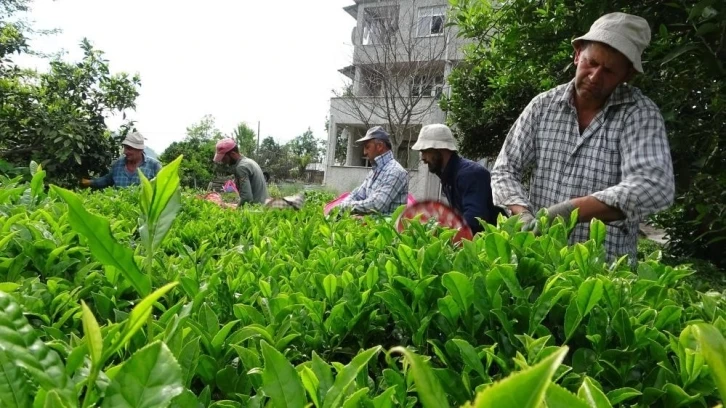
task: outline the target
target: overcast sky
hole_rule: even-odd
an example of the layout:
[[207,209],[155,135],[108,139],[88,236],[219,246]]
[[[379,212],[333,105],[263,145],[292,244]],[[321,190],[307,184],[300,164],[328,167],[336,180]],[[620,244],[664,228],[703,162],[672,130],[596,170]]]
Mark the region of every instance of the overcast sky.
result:
[[[142,83],[136,109],[128,114],[137,121],[137,129],[148,138],[147,145],[160,153],[173,141],[182,139],[188,126],[206,114],[213,114],[221,131],[229,134],[238,122],[246,122],[256,131],[259,119],[262,137],[271,136],[284,142],[302,133],[310,126],[317,138],[325,138],[324,125],[332,89],[342,87],[343,80],[337,70],[349,64],[351,57],[351,33],[356,21],[343,10],[353,0],[207,0],[203,1],[137,0],[34,0],[30,16],[37,28],[59,28],[63,33],[31,41],[32,49],[48,52],[67,50],[64,60],[78,60],[81,54],[78,44],[85,36],[99,49],[104,51],[112,72],[140,73]],[[15,58],[18,63],[44,70],[48,63],[30,58]],[[118,126],[119,120],[106,121],[113,130]]]

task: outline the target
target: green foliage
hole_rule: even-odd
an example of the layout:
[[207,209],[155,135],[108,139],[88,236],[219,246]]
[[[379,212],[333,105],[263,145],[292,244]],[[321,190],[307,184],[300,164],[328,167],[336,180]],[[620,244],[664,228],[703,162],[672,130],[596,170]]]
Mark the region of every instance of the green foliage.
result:
[[607,12],[622,11],[638,15],[646,19],[651,26],[652,42],[643,55],[645,73],[632,82],[659,106],[666,121],[676,176],[677,197],[674,209],[659,218],[670,236],[669,251],[675,255],[704,257],[716,263],[723,262],[722,254],[726,246],[725,200],[723,194],[726,189],[726,149],[726,67],[726,5],[723,1],[703,0],[633,2],[625,0],[604,2],[592,0],[535,2],[524,0],[509,1],[496,8],[478,0],[453,0],[451,21],[458,25],[462,36],[474,42],[466,51],[465,61],[456,68],[448,79],[452,88],[451,96],[442,100],[442,107],[449,112],[448,120],[456,125],[460,146],[465,154],[477,157],[496,157],[510,128],[523,109],[535,95],[574,78],[572,39],[586,32],[596,19]]
[[181,167],[180,182],[182,186],[198,189],[206,189],[208,183],[213,180],[219,169],[213,161],[217,141],[223,138],[222,132],[216,128],[214,116],[205,115],[201,120],[188,127],[184,140],[177,142],[172,142],[164,151],[159,158],[162,163],[169,163],[184,155]]
[[269,136],[261,140],[259,152],[257,156],[257,161],[263,170],[268,172],[274,179],[281,180],[289,178],[291,169],[297,167],[293,159],[289,146],[278,144],[273,137]]
[[239,123],[233,132],[232,136],[237,142],[238,147],[241,153],[245,156],[254,158],[256,153],[257,143],[257,137],[255,131],[248,126],[244,123]]
[[0,93],[3,97],[0,102],[0,158],[16,166],[23,165],[33,160],[41,163],[48,172],[50,179],[57,183],[75,184],[79,178],[106,171],[112,160],[118,157],[119,141],[111,138],[105,123],[105,117],[134,107],[140,81],[138,76],[110,73],[108,61],[104,59],[101,51],[94,49],[88,40],[82,40],[83,59],[77,63],[52,60],[48,73],[38,73],[20,69],[11,62],[9,53],[19,52],[25,49],[19,36],[23,34],[0,21]]
[[[519,231],[516,219],[505,219],[459,247],[451,244],[452,231],[412,223],[400,234],[390,219],[369,217],[364,220],[323,216],[321,209],[330,194],[310,191],[302,211],[279,211],[255,205],[234,211],[182,194],[178,213],[172,196],[178,191],[177,161],[165,167],[155,181],[125,190],[73,193],[53,187],[51,195],[33,191],[32,183],[10,182],[0,186],[0,232],[0,265],[0,399],[22,406],[230,406],[402,407],[419,406],[535,406],[570,407],[716,405],[723,380],[723,337],[726,332],[726,300],[723,293],[698,293],[683,279],[693,272],[685,267],[669,267],[650,257],[631,270],[626,259],[604,265],[600,221],[591,222],[591,240],[568,247],[569,224],[542,225],[541,236]],[[134,256],[109,259],[93,248],[93,239],[111,240],[109,247],[125,246]],[[121,262],[132,262],[151,287],[149,294],[128,289],[133,285]],[[75,219],[81,214],[85,220],[104,218],[105,225],[91,228]],[[32,167],[35,176],[42,178],[42,168]],[[146,239],[138,230],[147,224]]]

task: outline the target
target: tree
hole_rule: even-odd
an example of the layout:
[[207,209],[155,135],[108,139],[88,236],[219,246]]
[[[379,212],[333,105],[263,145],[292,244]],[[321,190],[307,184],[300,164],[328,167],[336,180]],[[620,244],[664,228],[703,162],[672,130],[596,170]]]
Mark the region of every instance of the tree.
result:
[[80,62],[71,63],[56,59],[50,61],[50,69],[46,74],[22,69],[12,62],[12,55],[32,52],[27,44],[26,34],[33,31],[22,21],[10,21],[13,14],[27,9],[29,2],[21,0],[2,0],[0,5],[0,114],[0,158],[16,166],[26,166],[32,160],[42,164],[47,172],[49,180],[62,185],[76,184],[79,177],[102,173],[119,154],[119,140],[112,137],[105,123],[105,118],[110,115],[122,113],[125,120],[125,111],[134,108],[140,82],[139,77],[123,73],[111,75],[108,62],[101,51],[94,49],[88,40],[84,39],[81,43],[84,57]]
[[509,1],[494,10],[487,3],[473,0],[453,0],[452,5],[455,19],[463,36],[474,42],[467,50],[465,61],[450,75],[451,97],[441,102],[455,128],[463,153],[475,157],[496,157],[509,129],[529,101],[538,93],[570,80],[574,75],[572,39],[586,32],[594,20],[606,12],[625,11],[646,18],[652,28],[652,43],[643,56],[646,74],[636,77],[634,83],[661,108],[668,131],[676,178],[677,200],[673,210],[656,217],[667,227],[672,254],[706,257],[726,265],[722,254],[726,249],[726,204],[722,192],[726,190],[726,77],[726,2],[696,0],[635,2],[624,0],[604,2],[593,0],[556,0],[545,3],[522,0]]
[[276,142],[273,137],[269,136],[261,141],[257,162],[263,170],[269,173],[274,179],[284,179],[289,177],[291,169],[297,166],[294,162],[290,149],[289,143],[283,146]]
[[233,131],[232,136],[236,141],[239,149],[242,154],[249,157],[253,157],[256,152],[257,142],[257,137],[255,132],[248,126],[244,123],[240,123]]
[[183,153],[184,159],[181,164],[181,184],[186,187],[205,188],[214,179],[218,169],[217,165],[213,162],[215,151],[216,142],[224,137],[216,127],[214,117],[210,115],[205,115],[197,122],[187,127],[185,139],[179,142],[173,142],[160,156],[161,161],[167,163],[172,161]]
[[199,121],[186,128],[186,137],[190,140],[212,140],[216,141],[225,137],[220,130],[216,127],[216,120],[213,115],[207,114],[202,117]]
[[422,123],[437,102],[443,88],[446,67],[447,51],[451,45],[452,34],[444,22],[445,5],[438,10],[434,7],[425,8],[431,12],[430,16],[417,14],[419,1],[414,0],[412,4],[402,9],[399,5],[372,7],[365,8],[365,28],[361,37],[353,40],[360,43],[355,49],[353,64],[358,72],[351,88],[346,87],[341,91],[333,91],[343,104],[336,108],[340,113],[352,115],[367,128],[380,124],[390,133],[393,153],[397,157],[399,148],[404,141],[412,139],[416,125]]

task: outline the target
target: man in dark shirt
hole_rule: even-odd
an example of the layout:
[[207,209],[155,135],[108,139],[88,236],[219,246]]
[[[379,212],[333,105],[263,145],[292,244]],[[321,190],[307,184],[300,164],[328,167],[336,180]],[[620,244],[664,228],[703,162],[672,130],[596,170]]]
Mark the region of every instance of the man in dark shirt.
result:
[[447,126],[440,124],[424,125],[419,134],[418,139],[412,149],[421,151],[421,160],[428,165],[429,171],[437,175],[441,181],[443,191],[452,207],[461,214],[474,234],[484,229],[477,218],[491,224],[496,224],[497,217],[501,210],[494,206],[492,196],[489,171],[480,164],[458,156],[456,142],[451,131]]

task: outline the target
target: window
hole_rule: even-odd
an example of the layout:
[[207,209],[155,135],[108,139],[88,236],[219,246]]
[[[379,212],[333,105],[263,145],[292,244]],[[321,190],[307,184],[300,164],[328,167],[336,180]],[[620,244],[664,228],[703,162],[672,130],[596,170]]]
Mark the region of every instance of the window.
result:
[[446,6],[436,6],[432,7],[423,7],[419,9],[418,30],[418,37],[437,36],[443,34],[445,20]]
[[379,73],[372,71],[365,71],[363,80],[365,92],[362,96],[382,96],[383,92],[383,79]]
[[443,75],[422,75],[414,77],[411,87],[411,97],[434,97],[438,98],[442,93],[444,85],[444,79]]
[[371,45],[387,43],[395,39],[395,34],[398,29],[398,7],[372,7],[365,9],[362,42],[363,45]]

